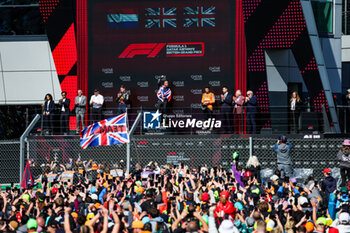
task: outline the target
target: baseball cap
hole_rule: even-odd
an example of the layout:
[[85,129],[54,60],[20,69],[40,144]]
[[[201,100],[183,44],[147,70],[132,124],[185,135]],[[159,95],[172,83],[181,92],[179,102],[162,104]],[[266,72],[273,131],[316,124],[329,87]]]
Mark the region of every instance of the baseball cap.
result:
[[287,142],[287,137],[282,135],[282,136],[279,137],[279,140],[283,143]]
[[279,179],[280,178],[276,175],[274,175],[270,177],[271,182],[272,181],[275,181]]
[[144,225],[144,223],[142,221],[138,220],[137,221],[133,221],[132,224],[132,228],[135,229],[143,229]]
[[318,226],[319,225],[321,224],[325,226],[327,225],[327,219],[324,217],[319,217],[316,222]]
[[245,174],[246,177],[251,177],[252,175],[253,174],[249,171],[248,170]]
[[150,222],[150,218],[147,216],[146,216],[142,218],[142,222],[145,224]]
[[206,192],[205,191],[202,195],[202,201],[206,201],[205,202],[209,201],[209,194]]
[[226,197],[224,198],[228,199],[230,194],[229,191],[225,190],[220,193],[220,197]]
[[9,230],[12,231],[16,231],[17,227],[18,229],[19,223],[18,222],[13,220],[13,222],[12,220],[9,224]]
[[55,186],[52,190],[52,194],[55,195],[58,191],[58,190]]
[[37,226],[37,221],[35,219],[31,218],[27,221],[27,228],[30,229],[37,229],[38,225]]
[[222,221],[222,222],[219,228],[219,233],[230,233],[234,232],[234,225],[232,221],[230,220],[226,220]]
[[260,189],[255,185],[254,184],[251,188],[251,193],[259,195],[260,193]]
[[331,173],[331,169],[329,168],[327,168],[323,170],[323,173]]
[[255,223],[255,220],[251,217],[246,217],[245,221],[248,227],[253,227]]
[[268,231],[272,231],[272,230],[275,226],[275,222],[271,219],[267,219],[269,220],[266,220],[266,230]]
[[314,228],[314,224],[310,221],[306,223],[305,226],[307,232],[313,232]]
[[23,195],[22,199],[28,201],[30,200],[30,195],[26,193],[26,194]]
[[328,233],[339,233],[339,230],[338,229],[334,227],[330,227],[328,231]]
[[290,178],[290,182],[294,183],[292,184],[297,183],[297,179],[294,177],[292,178]]
[[348,224],[350,220],[350,216],[349,213],[345,212],[342,212],[341,214],[340,212],[339,219],[340,224]]
[[91,198],[93,201],[97,201],[98,199],[98,198],[97,194],[93,193],[91,196]]
[[136,191],[137,193],[142,194],[144,191],[145,190],[141,187],[138,187]]
[[298,202],[301,206],[305,204],[306,203],[308,203],[308,199],[306,197],[302,196],[298,199]]
[[348,192],[348,188],[346,187],[341,187],[340,192],[343,193],[347,193]]
[[342,144],[344,146],[350,146],[350,140],[349,139],[345,139]]

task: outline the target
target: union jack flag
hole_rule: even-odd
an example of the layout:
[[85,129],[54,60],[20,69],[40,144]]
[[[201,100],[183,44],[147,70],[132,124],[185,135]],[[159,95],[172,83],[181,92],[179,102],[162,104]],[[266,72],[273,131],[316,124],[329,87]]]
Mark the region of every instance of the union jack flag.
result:
[[129,138],[127,124],[127,117],[126,113],[110,118],[101,121],[88,126],[82,131],[82,135],[80,139],[80,146],[84,149],[90,146],[101,146],[117,144],[124,144],[129,142]]
[[184,14],[186,18],[184,20],[184,27],[215,27],[215,6],[205,7],[201,6],[203,7],[185,7],[184,10]]
[[166,100],[170,101],[172,96],[171,89],[169,87],[161,86],[158,91],[157,94],[158,99],[162,101],[162,102],[164,101],[163,98],[168,99]]
[[177,8],[146,8],[145,11],[146,21],[145,28],[175,28],[177,27],[176,20],[176,12]]

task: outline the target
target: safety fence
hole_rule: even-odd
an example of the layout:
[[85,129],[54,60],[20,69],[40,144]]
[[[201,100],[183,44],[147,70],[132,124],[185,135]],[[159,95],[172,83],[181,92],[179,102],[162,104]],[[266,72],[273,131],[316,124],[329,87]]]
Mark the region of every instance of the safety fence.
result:
[[[250,155],[250,147],[249,138],[234,138],[229,135],[203,136],[134,136],[131,141],[131,153],[132,163],[140,163],[143,167],[151,161],[157,162],[161,165],[166,164],[175,164],[183,163],[188,165],[193,168],[197,168],[202,165],[206,164],[210,167],[222,165],[225,169],[230,169],[232,165],[232,155],[235,151],[239,152],[239,161],[244,167]],[[116,145],[110,146],[90,147],[84,150],[79,146],[79,137],[75,136],[32,136],[27,138],[26,153],[26,158],[32,159],[32,172],[35,178],[42,173],[41,165],[49,163],[56,160],[61,165],[68,163],[70,158],[74,160],[80,157],[84,161],[93,160],[106,165],[112,167],[117,163],[126,163],[126,145]],[[336,155],[339,150],[344,139],[340,138],[315,139],[289,138],[293,148],[291,154],[293,162],[293,168],[298,169],[311,169],[315,178],[322,179],[322,170],[327,167],[334,168],[338,166]],[[2,170],[0,173],[0,184],[15,182],[19,182],[19,141],[2,141],[0,144],[0,162]],[[276,142],[276,138],[271,137],[267,138],[253,138],[253,155],[257,156],[261,164],[263,169],[275,170],[277,168],[276,159],[276,153],[272,150],[273,146]]]
[[20,162],[19,158],[20,150],[20,144],[19,140],[6,140],[0,142],[0,184],[18,183],[19,181]]

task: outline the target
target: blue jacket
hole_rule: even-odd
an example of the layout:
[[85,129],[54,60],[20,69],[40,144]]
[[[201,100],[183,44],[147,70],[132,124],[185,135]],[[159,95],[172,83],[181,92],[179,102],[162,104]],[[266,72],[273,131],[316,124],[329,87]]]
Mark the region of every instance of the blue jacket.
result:
[[221,107],[221,111],[224,112],[232,112],[233,110],[233,105],[232,103],[233,99],[233,95],[229,93],[228,92],[224,100],[225,101],[220,101]]
[[326,177],[322,182],[321,185],[322,192],[323,190],[327,196],[328,197],[330,193],[334,192],[335,191],[337,187],[337,183],[336,179],[331,176]]
[[256,113],[257,111],[257,107],[256,109],[257,104],[257,100],[256,96],[252,96],[250,100],[247,102],[246,103],[246,112],[249,113]]

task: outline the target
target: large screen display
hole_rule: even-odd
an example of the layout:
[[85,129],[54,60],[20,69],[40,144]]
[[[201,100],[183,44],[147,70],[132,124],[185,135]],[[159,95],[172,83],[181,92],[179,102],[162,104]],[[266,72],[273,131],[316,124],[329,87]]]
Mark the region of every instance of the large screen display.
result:
[[157,101],[157,80],[161,75],[165,75],[170,84],[172,91],[172,107],[177,108],[187,107],[200,108],[201,95],[205,86],[210,86],[216,96],[220,95],[222,86],[226,85],[232,90],[234,86],[233,67],[234,62],[235,24],[234,19],[235,1],[229,0],[203,0],[199,1],[189,0],[122,0],[88,0],[88,23],[89,67],[88,82],[90,96],[97,87],[105,98],[106,107],[117,107],[115,100],[120,85],[124,84],[131,94],[131,107],[153,107]]

